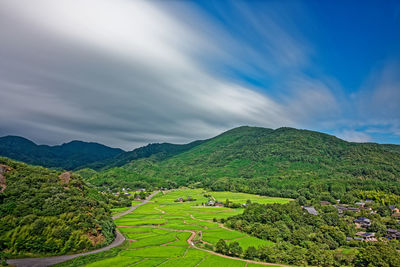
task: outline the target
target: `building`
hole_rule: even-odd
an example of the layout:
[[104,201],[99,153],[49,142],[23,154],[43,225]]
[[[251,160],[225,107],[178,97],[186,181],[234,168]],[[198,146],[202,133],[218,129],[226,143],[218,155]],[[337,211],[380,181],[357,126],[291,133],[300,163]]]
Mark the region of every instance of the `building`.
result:
[[217,202],[219,201],[215,202],[214,206],[217,207],[222,207],[225,205],[221,202]]
[[360,202],[356,202],[355,205],[359,206],[360,208],[364,208],[365,204],[365,202],[363,201],[358,201]]
[[365,232],[357,232],[355,235],[357,236],[354,238],[356,241],[356,237],[358,237],[362,239],[362,241],[369,242],[376,242],[377,240],[376,236],[375,238],[375,233]]
[[348,207],[347,210],[349,211],[356,212],[360,212],[360,208],[350,207]]
[[359,227],[365,228],[369,227],[371,224],[371,220],[365,217],[358,217],[358,218],[354,220],[354,222],[356,226],[356,228],[361,228]]
[[400,231],[396,229],[393,229],[389,228],[385,234],[386,237],[391,240],[400,240]]
[[307,211],[309,214],[314,215],[318,215],[318,211],[313,207],[312,206],[308,207],[306,206],[302,208]]
[[320,205],[327,206],[325,205],[330,205],[332,204],[328,201],[322,201],[321,200]]
[[139,189],[135,190],[136,193],[145,192],[146,192],[146,189],[144,188]]
[[392,213],[399,213],[400,211],[397,207],[393,205],[389,205],[390,210],[391,208]]
[[180,203],[184,202],[183,198],[179,198],[178,197],[177,202],[181,202]]
[[214,206],[215,204],[215,202],[210,200],[211,201],[209,201],[205,204],[208,206]]
[[400,220],[400,213],[393,213],[391,216],[396,219],[399,220]]

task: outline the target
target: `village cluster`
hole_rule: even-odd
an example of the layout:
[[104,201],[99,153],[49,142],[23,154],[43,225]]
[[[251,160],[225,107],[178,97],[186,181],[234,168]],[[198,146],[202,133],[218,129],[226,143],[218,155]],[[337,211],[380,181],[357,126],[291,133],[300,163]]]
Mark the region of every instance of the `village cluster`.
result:
[[[337,204],[333,205],[327,201],[321,201],[320,204],[322,206],[326,206],[330,205],[336,208],[339,214],[339,217],[344,218],[351,216],[348,214],[356,215],[361,213],[366,214],[366,213],[375,214],[378,212],[372,208],[373,200],[367,200],[357,202],[353,205],[340,204],[340,200]],[[355,228],[360,230],[352,237],[347,237],[345,241],[356,241],[373,242],[377,242],[378,240],[375,232],[371,232],[365,231],[372,225],[372,220],[364,216],[356,216],[352,222],[354,224]],[[384,237],[391,240],[400,240],[400,231],[396,229],[391,228],[387,228]],[[391,217],[397,220],[398,223],[400,223],[400,209],[393,205],[389,205],[391,212]],[[319,214],[315,207],[311,206],[302,206],[303,210],[309,213],[309,214],[317,216]]]

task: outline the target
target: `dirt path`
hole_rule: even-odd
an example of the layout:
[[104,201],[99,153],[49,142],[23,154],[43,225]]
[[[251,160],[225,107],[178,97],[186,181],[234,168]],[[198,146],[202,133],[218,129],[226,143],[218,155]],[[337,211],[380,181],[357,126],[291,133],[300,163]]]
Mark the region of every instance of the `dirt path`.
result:
[[[47,257],[35,258],[13,259],[7,260],[7,263],[13,266],[20,267],[43,267],[50,266],[56,264],[78,257],[97,253],[105,251],[120,245],[125,241],[125,237],[120,233],[116,230],[116,236],[113,242],[109,245],[105,247],[95,250],[81,253],[77,254],[60,256]],[[154,192],[148,198],[141,203],[134,206],[122,213],[113,216],[113,220],[117,219],[125,215],[126,215],[135,210],[139,207],[149,202],[149,201],[154,195],[158,193],[158,191]]]

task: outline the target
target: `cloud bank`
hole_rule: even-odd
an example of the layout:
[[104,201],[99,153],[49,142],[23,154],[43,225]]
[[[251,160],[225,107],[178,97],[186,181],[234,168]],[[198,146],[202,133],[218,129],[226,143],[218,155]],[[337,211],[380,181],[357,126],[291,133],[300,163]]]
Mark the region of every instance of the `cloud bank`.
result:
[[[42,143],[55,144],[75,139],[98,142],[129,149],[151,142],[168,142],[183,143],[198,139],[211,137],[233,127],[244,125],[254,125],[274,128],[284,126],[327,129],[342,115],[344,102],[339,104],[341,88],[332,79],[311,77],[303,72],[304,68],[312,63],[311,56],[313,49],[295,26],[271,15],[261,23],[248,7],[241,4],[233,7],[254,30],[249,36],[238,24],[235,33],[227,31],[224,27],[215,23],[196,8],[178,3],[173,4],[186,11],[185,16],[178,16],[161,2],[116,0],[53,1],[49,0],[21,1],[5,0],[0,3],[0,92],[0,135],[10,134],[21,135]],[[232,74],[240,70],[247,75],[264,79],[283,77],[278,85],[269,79],[271,92],[262,90],[255,85],[239,79]],[[392,83],[390,74],[383,74],[378,87],[374,92],[380,103],[399,97],[390,95]],[[263,41],[263,47],[255,47],[245,40],[258,35]],[[387,107],[400,115],[398,106]],[[398,122],[397,114],[390,119]]]

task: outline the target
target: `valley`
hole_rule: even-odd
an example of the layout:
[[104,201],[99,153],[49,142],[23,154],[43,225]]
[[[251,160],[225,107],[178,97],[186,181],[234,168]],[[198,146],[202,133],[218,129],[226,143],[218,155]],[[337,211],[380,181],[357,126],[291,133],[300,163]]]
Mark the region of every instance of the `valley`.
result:
[[[127,239],[123,249],[116,256],[98,259],[92,263],[90,259],[80,258],[58,265],[62,266],[107,266],[111,264],[115,266],[214,266],[218,265],[251,266],[257,263],[253,261],[227,256],[214,252],[213,248],[221,238],[225,240],[228,244],[237,241],[244,250],[251,246],[271,246],[272,242],[262,240],[225,227],[219,222],[212,221],[224,219],[242,212],[243,208],[233,209],[222,207],[211,207],[203,205],[210,200],[203,195],[211,195],[217,200],[224,201],[228,198],[239,204],[245,204],[248,200],[262,204],[271,203],[288,203],[291,199],[285,199],[265,197],[240,193],[224,192],[208,192],[202,189],[179,189],[166,192],[160,192],[148,203],[128,214],[115,220],[118,229]],[[187,199],[190,197],[196,200],[181,203],[174,201],[179,198]],[[268,264],[259,262],[263,265]]]

